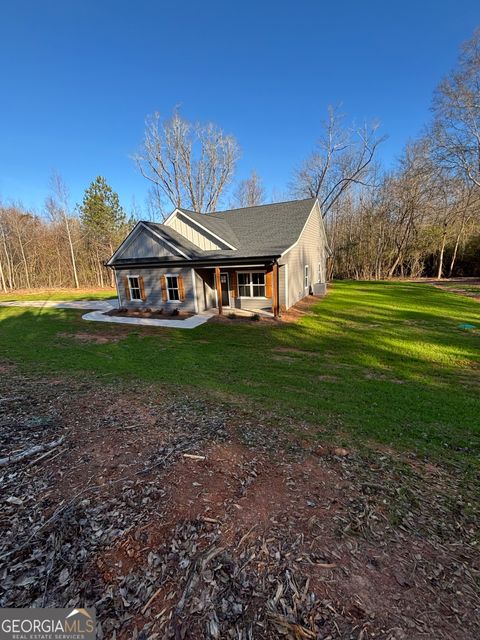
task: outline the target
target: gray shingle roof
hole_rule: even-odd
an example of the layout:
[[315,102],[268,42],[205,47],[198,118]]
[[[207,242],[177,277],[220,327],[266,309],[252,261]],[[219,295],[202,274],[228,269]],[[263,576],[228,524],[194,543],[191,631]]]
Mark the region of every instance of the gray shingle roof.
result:
[[150,222],[144,222],[144,224],[161,236],[175,245],[185,253],[190,256],[198,253],[202,253],[201,249],[200,249],[186,238],[175,230],[162,224]]
[[[236,248],[240,245],[240,240],[233,231],[228,219],[224,216],[224,212],[217,212],[208,214],[204,214],[182,208],[179,210],[191,219],[197,222],[217,236]],[[241,209],[236,210],[241,212]]]
[[241,257],[255,257],[280,255],[297,241],[315,202],[314,197],[309,199],[262,205],[207,214],[202,214],[184,209],[180,209],[186,216],[197,222],[235,248],[231,249],[208,251],[201,250],[169,226],[146,222],[147,225],[181,248],[192,258]]
[[[310,197],[309,199],[262,205],[207,214],[202,214],[184,209],[179,209],[185,216],[198,223],[226,243],[234,247],[217,250],[202,250],[170,226],[146,221],[143,222],[150,230],[175,246],[190,259],[203,262],[217,259],[230,260],[247,260],[251,258],[271,258],[280,256],[298,240],[316,200]],[[180,255],[161,259],[155,256],[148,257],[122,258],[121,255],[108,263],[112,265],[137,264],[149,262],[180,262],[185,259]]]

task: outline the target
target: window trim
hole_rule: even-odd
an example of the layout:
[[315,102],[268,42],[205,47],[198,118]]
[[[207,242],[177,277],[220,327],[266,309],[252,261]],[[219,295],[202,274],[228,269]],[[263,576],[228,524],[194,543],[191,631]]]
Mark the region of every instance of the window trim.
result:
[[[140,279],[141,275],[135,275],[131,274],[133,275],[127,275],[128,282],[129,288],[129,302],[140,303],[144,302],[143,301],[141,293]],[[131,278],[137,278],[139,286],[137,287],[133,287],[134,289],[138,289],[140,296],[140,298],[133,298],[132,295],[132,291]]]
[[[252,277],[251,277],[253,273],[262,273],[264,276],[264,282],[263,286],[266,293],[266,270],[254,269],[256,270],[244,270],[236,271],[237,288],[238,294],[238,299],[255,300],[268,300],[267,296],[252,296],[254,295],[246,296],[240,296],[240,286],[249,286],[251,295],[253,292],[253,286],[254,286]],[[247,272],[250,276],[250,281],[249,285],[241,285],[238,278],[239,274],[247,274]]]
[[305,290],[310,288],[310,277],[309,266],[310,265],[306,264],[304,266],[304,288]]
[[[167,295],[167,301],[165,301],[169,304],[180,304],[183,302],[180,298],[180,290],[178,280],[178,278],[180,274],[176,273],[166,273],[165,275],[164,273]],[[176,288],[178,292],[179,294],[179,299],[177,300],[171,300],[170,298],[170,294],[168,284],[168,279],[169,277],[173,277],[177,279],[177,286]],[[176,287],[169,287],[171,288],[175,288]]]

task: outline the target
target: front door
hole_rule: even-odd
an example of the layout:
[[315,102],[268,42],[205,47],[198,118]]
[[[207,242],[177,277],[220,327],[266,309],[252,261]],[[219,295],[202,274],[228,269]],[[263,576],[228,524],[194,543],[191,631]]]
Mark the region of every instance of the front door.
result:
[[229,277],[228,273],[221,273],[220,276],[221,290],[222,306],[230,306],[229,283]]

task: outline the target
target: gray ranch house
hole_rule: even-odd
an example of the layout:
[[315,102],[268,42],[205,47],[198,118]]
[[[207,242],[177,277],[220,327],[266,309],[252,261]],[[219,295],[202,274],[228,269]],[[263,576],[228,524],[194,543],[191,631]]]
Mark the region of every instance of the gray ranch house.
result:
[[326,288],[326,263],[329,253],[324,225],[318,201],[310,199],[270,204],[205,214],[178,208],[161,224],[139,221],[106,264],[115,271],[119,306],[133,309],[144,308],[163,309],[166,313],[177,307],[179,311],[196,313],[214,308],[220,313],[224,310],[270,311],[276,316],[310,293],[323,294]]

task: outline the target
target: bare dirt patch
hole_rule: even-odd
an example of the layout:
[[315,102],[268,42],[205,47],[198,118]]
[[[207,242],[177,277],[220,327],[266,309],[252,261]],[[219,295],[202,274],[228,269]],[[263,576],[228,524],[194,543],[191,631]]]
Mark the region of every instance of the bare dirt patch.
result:
[[454,293],[460,295],[471,298],[477,301],[480,301],[480,287],[478,287],[478,290],[469,290],[461,288],[449,288],[447,289],[443,287],[436,285],[438,288],[446,290],[450,293]]
[[127,640],[134,638],[220,638],[365,639],[470,638],[479,637],[478,495],[463,485],[463,474],[399,457],[385,449],[363,454],[311,439],[308,425],[267,414],[249,413],[234,405],[132,383],[128,387],[75,379],[39,379],[23,375],[5,363],[0,383],[1,457],[65,436],[64,442],[43,458],[35,457],[1,468],[0,606],[96,606],[100,637]]
[[365,378],[369,380],[379,380],[389,382],[396,384],[404,384],[405,381],[397,378],[393,377],[387,373],[378,372],[374,371],[370,371],[365,374]]
[[299,349],[292,347],[275,347],[272,351],[279,353],[284,353],[288,354],[289,353],[302,355],[316,357],[319,355],[317,352],[308,351]]
[[311,313],[311,309],[314,305],[319,303],[324,298],[317,296],[309,295],[304,298],[298,302],[286,311],[282,313],[281,320],[285,322],[295,322],[307,315]]
[[480,278],[458,278],[460,279],[436,280],[432,280],[431,283],[437,288],[448,292],[471,298],[477,301],[480,301]]
[[320,381],[329,382],[335,382],[339,380],[340,379],[336,376],[331,375],[327,374],[322,374],[324,375],[318,375],[316,379]]
[[271,358],[272,360],[282,362],[295,362],[296,358],[290,355],[282,354],[278,354],[280,355],[272,355]]
[[67,338],[80,343],[92,343],[99,344],[116,343],[126,338],[128,334],[124,332],[120,333],[108,332],[97,333],[79,332],[74,333],[60,332],[56,336],[63,338]]

